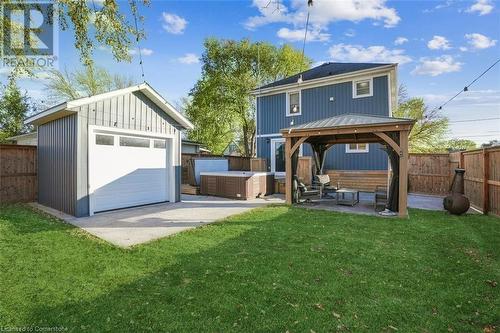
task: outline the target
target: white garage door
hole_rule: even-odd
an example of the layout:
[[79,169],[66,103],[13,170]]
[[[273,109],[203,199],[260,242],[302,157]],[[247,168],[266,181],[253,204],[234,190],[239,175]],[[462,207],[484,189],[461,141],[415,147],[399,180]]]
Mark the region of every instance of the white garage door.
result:
[[94,130],[89,130],[89,176],[90,198],[90,214],[97,212],[121,208],[168,201],[168,189],[170,181],[168,177],[168,148],[167,139],[163,138],[144,137],[121,133],[116,133]]

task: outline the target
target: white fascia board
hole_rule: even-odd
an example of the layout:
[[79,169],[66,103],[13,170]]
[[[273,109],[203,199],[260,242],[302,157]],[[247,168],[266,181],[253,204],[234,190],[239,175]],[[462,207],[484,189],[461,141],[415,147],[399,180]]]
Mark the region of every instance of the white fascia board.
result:
[[77,112],[70,109],[72,109],[101,100],[110,98],[121,95],[138,91],[142,92],[167,114],[175,120],[182,126],[187,129],[193,129],[194,125],[179,112],[150,86],[150,85],[146,83],[141,84],[89,97],[85,97],[57,105],[25,120],[25,124],[36,124],[38,120],[42,119],[58,112],[65,111],[65,113]]
[[39,113],[25,119],[24,122],[25,125],[34,124],[36,124],[38,120],[39,120],[48,116],[54,113],[67,109],[67,103],[62,103],[57,105]]
[[324,77],[321,78],[304,81],[301,83],[292,83],[273,87],[258,89],[251,91],[251,95],[257,97],[265,95],[273,94],[299,88],[302,89],[312,88],[314,87],[351,81],[353,78],[361,75],[366,76],[366,75],[377,76],[377,74],[386,74],[390,69],[397,68],[397,64],[392,64],[384,66],[369,69],[361,70],[344,74]]

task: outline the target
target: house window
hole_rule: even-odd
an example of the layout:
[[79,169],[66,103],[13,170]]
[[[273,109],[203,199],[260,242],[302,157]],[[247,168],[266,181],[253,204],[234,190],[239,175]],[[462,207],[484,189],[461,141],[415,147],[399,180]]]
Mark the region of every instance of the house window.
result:
[[95,137],[96,145],[106,145],[113,146],[114,144],[114,136],[108,135],[95,134],[97,135]]
[[346,144],[346,153],[365,153],[369,152],[369,145],[366,143],[360,143],[358,144]]
[[150,139],[131,137],[122,137],[121,135],[120,140],[120,146],[134,147],[149,148],[150,146]]
[[288,92],[286,96],[287,96],[286,100],[287,100],[286,104],[287,106],[286,115],[289,116],[293,116],[300,115],[301,113],[301,92],[299,91],[294,91],[292,92]]
[[353,98],[356,98],[373,96],[373,80],[374,79],[370,78],[369,79],[365,79],[361,80],[353,81]]

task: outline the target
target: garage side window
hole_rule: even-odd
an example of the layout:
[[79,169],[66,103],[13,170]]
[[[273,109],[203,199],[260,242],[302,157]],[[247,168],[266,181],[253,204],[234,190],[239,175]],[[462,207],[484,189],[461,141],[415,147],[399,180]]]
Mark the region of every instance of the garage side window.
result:
[[134,147],[149,148],[150,146],[150,140],[145,138],[125,137],[121,136],[120,139],[120,146]]
[[166,147],[166,143],[165,140],[154,140],[154,148],[164,148]]
[[98,134],[96,134],[95,140],[96,145],[106,145],[113,146],[114,144],[114,136]]

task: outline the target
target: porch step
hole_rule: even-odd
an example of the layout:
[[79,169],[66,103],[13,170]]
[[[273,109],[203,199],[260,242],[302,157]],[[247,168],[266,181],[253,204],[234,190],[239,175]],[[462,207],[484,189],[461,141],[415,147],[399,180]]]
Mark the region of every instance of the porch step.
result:
[[182,184],[181,187],[181,193],[184,194],[195,195],[199,195],[200,193],[200,188],[199,186],[195,186],[188,184]]

